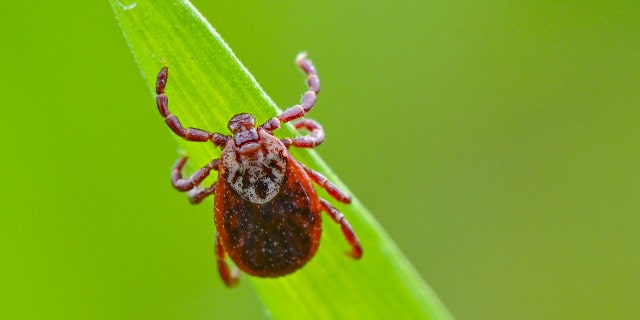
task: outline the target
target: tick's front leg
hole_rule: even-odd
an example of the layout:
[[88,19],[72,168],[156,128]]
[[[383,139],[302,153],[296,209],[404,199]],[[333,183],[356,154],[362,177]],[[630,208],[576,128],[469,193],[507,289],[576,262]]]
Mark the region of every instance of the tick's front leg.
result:
[[230,137],[217,133],[212,133],[201,129],[193,128],[184,128],[183,126],[177,117],[168,110],[168,99],[165,90],[168,78],[168,67],[162,68],[157,77],[156,88],[157,97],[156,98],[158,111],[164,119],[169,128],[177,135],[188,141],[203,142],[211,140],[217,147],[222,147]]
[[320,82],[315,68],[310,60],[306,58],[306,53],[301,53],[296,58],[296,63],[307,76],[307,81],[308,89],[304,94],[299,104],[289,108],[276,117],[270,119],[262,125],[260,127],[271,133],[275,130],[279,128],[281,123],[285,123],[302,117],[313,108],[316,102],[317,96],[320,90]]
[[300,53],[296,59],[296,64],[304,71],[307,76],[308,91],[303,96],[299,105],[296,105],[282,112],[278,117],[278,118],[282,123],[290,121],[301,117],[312,109],[316,102],[317,95],[320,90],[320,82],[315,68],[310,60],[306,58],[306,53]]
[[309,131],[309,134],[304,136],[293,138],[286,138],[282,139],[283,144],[288,147],[292,146],[300,148],[314,148],[324,142],[325,136],[324,131],[322,127],[317,121],[310,119],[301,119],[294,123],[294,127],[299,130],[300,129],[305,129]]

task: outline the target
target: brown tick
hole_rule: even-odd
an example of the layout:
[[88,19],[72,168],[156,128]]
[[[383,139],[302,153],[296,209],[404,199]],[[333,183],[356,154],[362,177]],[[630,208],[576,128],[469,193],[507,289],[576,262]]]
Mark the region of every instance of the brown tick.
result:
[[[342,213],[325,200],[318,197],[312,182],[325,189],[335,200],[347,204],[351,203],[351,198],[319,173],[306,167],[292,157],[287,148],[292,146],[302,148],[313,148],[324,142],[324,133],[320,124],[310,119],[301,119],[314,105],[320,88],[318,76],[312,62],[301,53],[295,61],[306,74],[309,90],[303,95],[301,102],[259,126],[255,127],[255,119],[251,114],[243,113],[233,116],[227,125],[232,135],[209,132],[195,128],[184,128],[176,116],[168,110],[168,99],[164,92],[168,75],[167,66],[160,70],[156,81],[157,108],[171,130],[177,135],[188,141],[201,142],[211,142],[222,149],[222,154],[186,179],[182,178],[182,170],[188,157],[179,158],[173,169],[171,179],[173,187],[182,192],[188,192],[190,202],[197,204],[210,195],[214,195],[214,218],[217,231],[215,242],[215,254],[220,275],[225,284],[230,287],[238,284],[239,274],[231,271],[225,261],[226,253],[233,260],[238,268],[248,274],[261,277],[277,277],[291,273],[305,265],[317,251],[322,231],[321,212],[326,212],[341,228],[343,234],[351,248],[349,255],[357,260],[362,256],[362,250],[358,238]],[[306,129],[310,134],[301,137],[278,139],[273,134],[274,130],[279,129],[280,124],[294,120],[295,129]],[[206,188],[198,187],[213,169],[218,171],[218,180]]]

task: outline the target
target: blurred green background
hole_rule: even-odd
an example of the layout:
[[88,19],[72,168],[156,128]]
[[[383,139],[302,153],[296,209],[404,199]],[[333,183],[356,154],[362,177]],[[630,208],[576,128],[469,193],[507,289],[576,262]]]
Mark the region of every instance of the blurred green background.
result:
[[[324,89],[311,116],[324,124],[328,140],[318,151],[376,217],[458,319],[631,319],[640,317],[640,121],[640,1],[397,1],[393,3],[326,1],[316,6],[304,1],[238,2],[193,1],[281,108],[297,103],[305,85],[292,60],[299,51],[307,50],[319,70]],[[1,3],[0,98],[2,189],[0,196],[0,282],[0,319],[177,319],[268,318],[247,280],[236,290],[223,289],[215,269],[211,202],[195,207],[169,186],[169,170],[177,156],[177,145],[159,115],[107,2],[14,1]]]

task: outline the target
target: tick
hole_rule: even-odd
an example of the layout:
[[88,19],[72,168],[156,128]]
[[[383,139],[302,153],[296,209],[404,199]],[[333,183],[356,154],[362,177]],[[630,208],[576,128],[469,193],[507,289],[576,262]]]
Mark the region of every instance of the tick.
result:
[[[217,231],[215,238],[215,255],[220,276],[228,288],[237,285],[239,278],[238,272],[232,272],[225,260],[227,254],[240,270],[251,275],[261,277],[279,277],[293,272],[305,265],[317,251],[322,231],[321,213],[325,212],[339,225],[345,238],[351,249],[347,255],[358,260],[363,252],[357,236],[343,214],[327,201],[318,196],[314,187],[314,182],[338,202],[349,204],[352,199],[321,174],[301,164],[288,151],[290,147],[314,148],[324,141],[324,132],[319,122],[302,117],[314,107],[320,87],[319,79],[312,63],[304,54],[300,54],[295,61],[307,76],[308,91],[304,94],[299,105],[294,106],[256,127],[254,116],[245,112],[233,116],[228,123],[229,135],[192,128],[184,128],[176,116],[168,110],[168,99],[165,93],[168,75],[168,67],[162,68],[157,77],[156,88],[158,110],[171,130],[177,135],[188,141],[199,142],[209,142],[222,149],[221,157],[213,160],[186,179],[181,174],[188,157],[181,157],[172,169],[171,180],[173,187],[181,192],[187,192],[191,203],[196,204],[214,194],[214,219]],[[291,138],[278,139],[272,134],[281,124],[294,120],[294,128],[308,131],[307,135]],[[199,187],[212,170],[218,171],[218,180],[208,187]]]

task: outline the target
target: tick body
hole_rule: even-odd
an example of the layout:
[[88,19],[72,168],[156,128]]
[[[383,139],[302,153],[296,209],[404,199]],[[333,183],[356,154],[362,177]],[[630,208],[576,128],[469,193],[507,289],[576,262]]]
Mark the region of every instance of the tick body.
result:
[[[302,117],[313,108],[320,88],[317,74],[311,61],[302,54],[295,60],[306,74],[309,90],[303,95],[301,102],[261,125],[255,126],[255,117],[246,113],[237,114],[228,122],[229,135],[192,128],[184,128],[176,116],[169,112],[167,97],[164,92],[168,76],[168,68],[163,68],[158,75],[156,86],[158,110],[174,133],[188,141],[209,142],[222,149],[221,158],[213,160],[188,178],[183,178],[182,171],[188,157],[180,158],[172,170],[172,186],[182,192],[187,192],[192,203],[199,203],[210,195],[214,195],[214,216],[217,232],[215,239],[215,254],[220,275],[225,285],[232,287],[238,283],[239,275],[228,267],[225,259],[227,254],[239,269],[248,274],[261,277],[279,277],[295,271],[305,265],[317,251],[322,231],[322,212],[327,213],[340,227],[345,238],[351,249],[348,254],[358,260],[362,254],[360,243],[355,233],[342,213],[325,200],[318,197],[313,183],[326,190],[335,200],[347,204],[351,203],[351,198],[319,173],[308,168],[293,158],[288,151],[289,147],[312,148],[324,142],[324,131],[318,122]],[[283,123],[294,120],[295,129],[307,129],[308,135],[292,138],[277,139],[272,133]],[[218,171],[218,180],[205,189],[199,185],[213,170]]]

